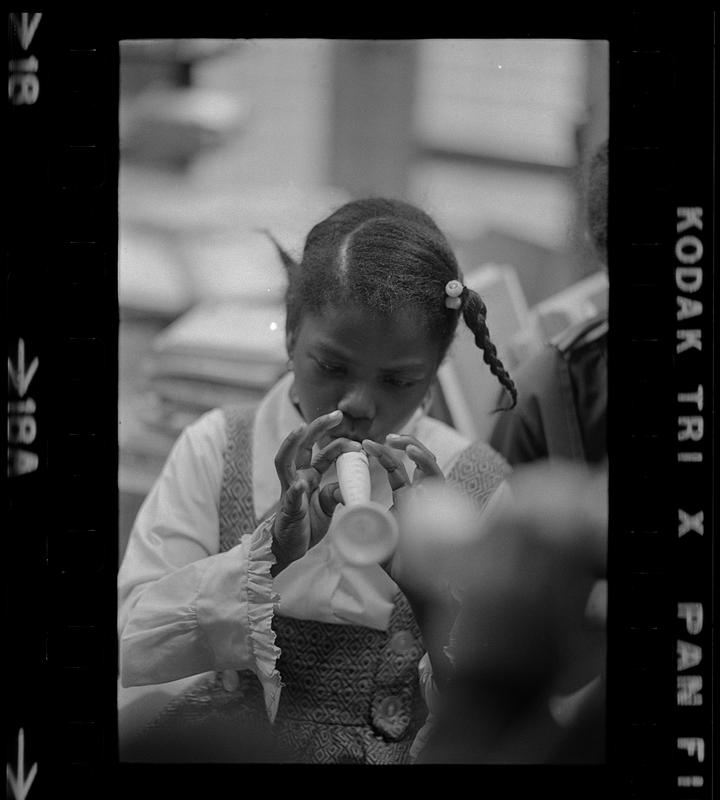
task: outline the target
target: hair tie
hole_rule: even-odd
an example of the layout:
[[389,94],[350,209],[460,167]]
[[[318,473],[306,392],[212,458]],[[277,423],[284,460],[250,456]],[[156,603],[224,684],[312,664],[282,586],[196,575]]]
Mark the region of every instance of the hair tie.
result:
[[457,310],[461,307],[462,301],[461,296],[465,288],[459,280],[450,280],[445,286],[445,306],[448,308]]

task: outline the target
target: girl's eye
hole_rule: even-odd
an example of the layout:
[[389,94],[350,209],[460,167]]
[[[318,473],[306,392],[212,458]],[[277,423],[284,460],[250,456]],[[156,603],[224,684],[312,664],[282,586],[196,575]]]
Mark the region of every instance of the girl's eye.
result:
[[398,378],[396,377],[388,376],[384,379],[388,384],[395,388],[400,388],[402,389],[409,388],[415,385],[418,382],[415,380],[411,380]]
[[341,375],[345,373],[345,369],[343,365],[326,362],[318,359],[314,359],[322,371],[328,374],[333,375]]

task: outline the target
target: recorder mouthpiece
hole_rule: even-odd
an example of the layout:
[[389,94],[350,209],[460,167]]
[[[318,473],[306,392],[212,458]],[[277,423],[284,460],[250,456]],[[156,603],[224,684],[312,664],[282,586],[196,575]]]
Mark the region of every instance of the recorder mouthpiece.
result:
[[340,455],[336,462],[338,480],[344,503],[336,509],[331,528],[337,549],[344,560],[355,565],[366,565],[383,562],[391,556],[397,544],[398,536],[398,527],[393,515],[380,504],[370,500],[371,489],[368,458],[364,452],[348,452]]

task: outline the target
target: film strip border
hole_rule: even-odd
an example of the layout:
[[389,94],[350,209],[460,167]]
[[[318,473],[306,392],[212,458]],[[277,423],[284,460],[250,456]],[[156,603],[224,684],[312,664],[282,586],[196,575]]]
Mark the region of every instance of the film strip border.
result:
[[[67,790],[78,796],[127,792],[136,777],[117,765],[115,591],[117,560],[117,166],[118,38],[114,21],[18,11],[8,15],[9,234],[6,243],[6,337],[8,345],[7,445],[9,502],[6,528],[8,641],[17,643],[6,677],[8,692],[5,735],[8,790],[13,797],[41,797]],[[713,427],[714,238],[712,14],[668,20],[657,10],[653,15],[624,13],[590,26],[539,24],[537,34],[611,40],[611,161],[610,496],[608,718],[608,772],[601,784],[619,797],[712,797],[713,547],[714,432]],[[127,26],[132,38],[228,34],[222,20],[200,32],[193,22],[177,27],[155,21],[150,27],[138,18]],[[596,776],[582,771],[554,782],[572,792],[592,793]],[[163,774],[166,790],[188,780]],[[234,35],[266,34],[238,23]]]
[[712,638],[714,460],[712,418],[714,376],[713,369],[714,104],[713,15],[676,19],[631,14],[622,33],[612,41],[610,186],[612,198],[609,221],[611,288],[610,337],[610,488],[608,722],[609,762],[622,766],[615,776],[629,797],[703,798],[712,796],[713,643]]
[[708,35],[712,27],[709,17],[707,29],[696,31],[696,38],[675,54],[674,69],[681,89],[676,106],[676,154],[673,172],[674,234],[672,240],[672,273],[668,272],[675,296],[674,365],[675,469],[676,501],[673,516],[676,524],[672,561],[676,573],[675,590],[672,600],[676,646],[676,688],[674,723],[674,769],[678,797],[713,797],[714,713],[718,701],[714,695],[713,676],[716,672],[714,649],[714,566],[715,496],[717,492],[715,410],[716,321],[715,316],[715,229],[717,214],[714,203],[715,165],[715,82]]
[[93,34],[56,14],[20,10],[8,14],[8,100],[6,108],[9,225],[6,230],[6,336],[8,348],[7,440],[9,505],[5,528],[7,584],[6,623],[11,655],[6,676],[5,742],[8,797],[39,797],[90,788],[88,768],[116,760],[115,699],[116,638],[108,611],[116,604],[115,579],[117,564],[117,102],[117,44],[99,28]]

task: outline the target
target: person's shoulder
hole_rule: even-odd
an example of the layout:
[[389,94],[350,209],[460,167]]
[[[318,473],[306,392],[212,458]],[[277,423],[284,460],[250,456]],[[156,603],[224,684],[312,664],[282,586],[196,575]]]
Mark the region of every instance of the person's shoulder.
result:
[[608,332],[608,316],[605,311],[570,326],[551,340],[552,347],[565,357],[571,356],[589,346],[601,343],[606,339]]
[[251,439],[253,434],[258,403],[243,403],[224,406],[218,410],[220,415],[218,424],[222,423],[224,444],[232,449],[240,447],[249,451]]
[[197,447],[208,447],[215,452],[221,452],[225,449],[229,436],[240,426],[248,429],[252,426],[256,409],[256,405],[230,405],[211,409],[202,413],[184,428],[179,439]]
[[548,378],[555,375],[555,366],[558,360],[558,350],[550,343],[546,343],[518,363],[510,372],[521,396],[534,395]]
[[481,440],[476,440],[471,442],[463,449],[459,455],[459,459],[465,463],[478,465],[485,469],[502,474],[509,473],[510,469],[508,462],[503,455],[490,444]]
[[504,457],[490,445],[477,439],[466,446],[458,455],[447,475],[448,483],[472,498],[480,510],[484,508],[490,497],[512,472],[511,467]]
[[178,439],[178,443],[188,446],[193,450],[201,453],[206,451],[223,452],[226,441],[226,421],[223,409],[215,408],[202,413],[193,421],[186,425]]
[[165,470],[176,471],[198,470],[204,473],[216,471],[215,465],[222,462],[227,440],[225,420],[221,409],[213,409],[200,414],[193,420],[187,423],[177,436],[172,446],[165,465]]
[[436,454],[439,465],[445,470],[465,464],[471,464],[479,468],[504,473],[509,470],[508,464],[504,456],[489,443],[481,439],[471,439],[444,422],[431,417],[425,417],[422,421],[422,425],[417,428],[418,438]]
[[225,420],[224,409],[220,408],[214,408],[200,414],[197,418],[186,426],[183,432],[186,435],[195,438],[225,430]]
[[244,403],[240,404],[227,405],[217,410],[222,416],[226,427],[241,425],[251,426],[254,421],[259,403]]
[[194,458],[215,461],[223,458],[229,443],[245,440],[252,429],[256,408],[254,404],[230,405],[211,409],[202,413],[184,428],[175,445],[185,452],[193,454]]

